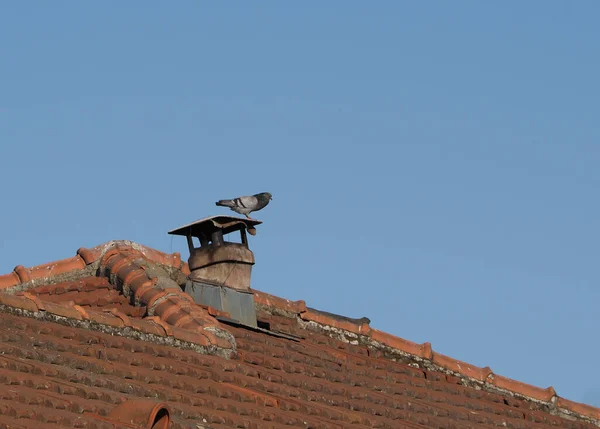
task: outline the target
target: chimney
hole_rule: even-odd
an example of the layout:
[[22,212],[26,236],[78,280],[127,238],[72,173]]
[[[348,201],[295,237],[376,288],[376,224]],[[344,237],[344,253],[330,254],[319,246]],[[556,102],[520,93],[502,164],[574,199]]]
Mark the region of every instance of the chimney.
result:
[[[252,235],[256,234],[255,226],[263,222],[230,216],[213,216],[180,227],[169,232],[168,234],[186,236],[190,254],[188,262],[191,273],[185,290],[198,304],[207,305],[228,313],[235,322],[254,327],[257,325],[253,294],[250,290],[251,271],[255,261],[253,252],[249,249],[247,233]],[[240,233],[240,242],[225,241],[225,236],[231,233]],[[193,242],[196,238],[199,247]]]

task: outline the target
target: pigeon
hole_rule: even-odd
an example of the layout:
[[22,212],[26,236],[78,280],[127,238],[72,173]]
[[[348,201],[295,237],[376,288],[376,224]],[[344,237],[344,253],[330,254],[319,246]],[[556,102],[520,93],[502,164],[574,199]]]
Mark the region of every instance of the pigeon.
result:
[[248,219],[253,220],[249,215],[252,212],[260,210],[268,205],[273,196],[268,191],[250,196],[244,196],[229,200],[221,200],[215,203],[217,206],[228,207],[234,212],[245,215]]

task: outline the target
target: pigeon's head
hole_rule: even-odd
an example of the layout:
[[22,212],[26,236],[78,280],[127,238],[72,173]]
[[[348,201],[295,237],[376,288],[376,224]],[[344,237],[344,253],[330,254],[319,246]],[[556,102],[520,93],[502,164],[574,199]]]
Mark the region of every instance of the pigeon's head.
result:
[[268,192],[264,192],[260,194],[258,195],[260,195],[264,198],[269,199],[267,200],[272,200],[273,198],[272,199],[272,194]]

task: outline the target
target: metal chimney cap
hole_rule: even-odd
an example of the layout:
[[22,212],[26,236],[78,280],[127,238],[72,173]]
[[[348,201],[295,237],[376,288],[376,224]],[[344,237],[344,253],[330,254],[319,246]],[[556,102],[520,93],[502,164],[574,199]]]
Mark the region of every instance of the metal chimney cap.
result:
[[190,235],[196,237],[203,235],[209,235],[216,231],[221,230],[223,234],[228,234],[231,232],[244,229],[254,230],[254,226],[261,224],[262,221],[232,216],[218,215],[204,218],[169,231],[167,234],[185,236]]

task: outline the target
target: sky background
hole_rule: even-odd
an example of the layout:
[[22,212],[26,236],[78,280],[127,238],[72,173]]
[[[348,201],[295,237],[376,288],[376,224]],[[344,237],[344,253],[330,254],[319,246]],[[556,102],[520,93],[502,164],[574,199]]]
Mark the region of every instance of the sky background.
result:
[[489,366],[498,374],[543,387],[553,385],[561,397],[600,405],[600,372],[595,370],[600,352],[598,266],[600,233],[599,28],[600,1],[424,2],[384,1],[277,2],[119,1],[83,2],[54,0],[0,3],[0,272],[73,256],[79,247],[91,247],[113,239],[129,239],[167,252],[178,251],[187,259],[185,238],[167,236],[167,230],[209,215],[232,213],[214,205],[215,200],[269,191],[275,200],[255,216],[264,221],[250,243],[258,262],[253,271],[253,288],[294,300],[303,298],[309,306],[353,317],[370,317],[372,326],[416,342],[430,341],[436,351],[481,366]]

